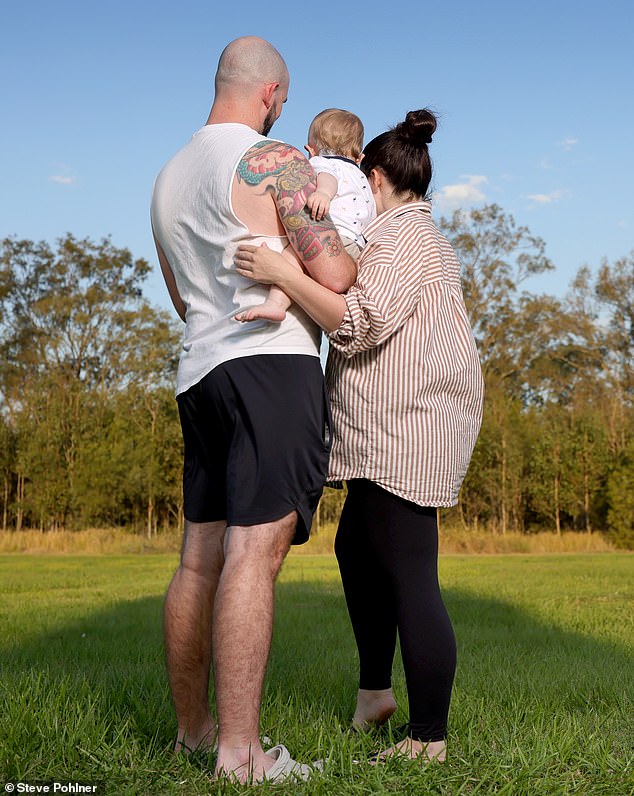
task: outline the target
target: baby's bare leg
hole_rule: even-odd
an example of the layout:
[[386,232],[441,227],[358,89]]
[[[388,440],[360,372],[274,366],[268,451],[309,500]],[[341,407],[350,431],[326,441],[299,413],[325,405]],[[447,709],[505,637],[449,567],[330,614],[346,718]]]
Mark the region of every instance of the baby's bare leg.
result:
[[250,308],[240,313],[235,316],[236,320],[243,322],[258,320],[262,319],[277,322],[283,321],[286,315],[286,311],[292,302],[286,294],[276,285],[272,285],[269,290],[269,296],[263,304]]
[[[293,301],[276,285],[271,285],[269,291],[268,297],[264,303],[241,312],[235,316],[236,320],[243,322],[258,320],[267,320],[275,322],[279,322],[283,321],[286,315],[286,311]],[[300,270],[304,270],[290,246],[283,250],[282,254],[293,266]]]

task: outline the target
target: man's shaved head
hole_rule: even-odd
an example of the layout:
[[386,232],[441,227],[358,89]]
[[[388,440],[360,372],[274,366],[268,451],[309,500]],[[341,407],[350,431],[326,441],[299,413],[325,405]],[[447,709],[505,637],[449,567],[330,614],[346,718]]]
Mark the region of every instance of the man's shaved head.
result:
[[216,92],[238,85],[253,85],[265,83],[275,83],[288,84],[289,76],[285,62],[277,50],[268,42],[258,37],[252,36],[245,36],[234,40],[228,44],[221,54],[215,79]]

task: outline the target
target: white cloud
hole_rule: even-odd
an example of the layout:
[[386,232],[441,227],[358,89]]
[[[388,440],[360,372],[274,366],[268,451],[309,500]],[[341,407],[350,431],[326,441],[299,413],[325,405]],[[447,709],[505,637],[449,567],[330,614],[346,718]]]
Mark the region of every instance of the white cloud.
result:
[[77,178],[72,167],[68,163],[59,161],[48,164],[52,174],[49,175],[49,181],[62,185],[70,185],[76,182]]
[[562,189],[558,189],[546,194],[536,194],[528,195],[527,198],[536,203],[541,204],[548,204],[557,202],[566,196],[568,192]]
[[74,183],[77,179],[73,176],[53,175],[49,177],[50,181],[60,184],[67,185]]
[[574,138],[568,137],[559,142],[558,141],[558,146],[562,148],[565,151],[571,151],[576,144],[578,143],[578,139]]
[[435,203],[439,208],[447,211],[451,211],[481,202],[485,201],[486,197],[482,190],[478,187],[487,183],[489,178],[479,175],[460,175],[465,182],[451,185],[446,185],[436,192],[434,196]]

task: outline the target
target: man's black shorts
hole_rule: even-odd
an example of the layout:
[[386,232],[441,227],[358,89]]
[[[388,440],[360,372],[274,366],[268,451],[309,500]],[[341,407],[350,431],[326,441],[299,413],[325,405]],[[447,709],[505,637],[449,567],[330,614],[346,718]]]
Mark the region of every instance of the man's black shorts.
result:
[[277,355],[263,354],[230,360],[216,367],[200,381],[177,398],[185,447],[183,482],[185,518],[193,522],[227,521],[228,525],[247,526],[275,521],[297,510],[298,522],[294,544],[308,540],[313,514],[320,498],[327,471],[330,448],[330,417],[322,370],[318,358],[304,355]]

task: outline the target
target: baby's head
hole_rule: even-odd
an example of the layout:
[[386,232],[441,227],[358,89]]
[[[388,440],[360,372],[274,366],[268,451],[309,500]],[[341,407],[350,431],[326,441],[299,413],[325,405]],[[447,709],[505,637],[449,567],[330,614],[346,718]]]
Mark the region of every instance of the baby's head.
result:
[[346,157],[358,162],[362,156],[364,128],[361,120],[353,113],[338,109],[327,109],[318,114],[311,123],[308,134],[308,143],[305,148],[311,156],[321,155],[336,155]]

